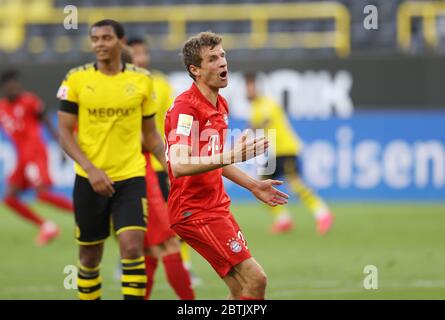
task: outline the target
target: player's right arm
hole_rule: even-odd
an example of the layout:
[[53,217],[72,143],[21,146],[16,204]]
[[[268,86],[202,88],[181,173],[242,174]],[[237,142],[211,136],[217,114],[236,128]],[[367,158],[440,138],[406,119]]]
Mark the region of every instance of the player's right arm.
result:
[[85,155],[79,146],[75,138],[75,129],[77,126],[77,116],[63,111],[58,111],[59,129],[59,134],[60,144],[63,149],[75,162],[79,164],[88,175],[88,179],[94,191],[104,196],[111,197],[114,193],[113,183],[103,170],[96,168],[93,164]]
[[60,111],[58,112],[59,130],[59,141],[62,148],[88,175],[88,179],[94,191],[104,196],[111,197],[115,191],[112,185],[113,183],[109,178],[104,171],[97,168],[93,164],[82,151],[75,137],[75,133],[78,123],[78,109],[76,87],[76,81],[72,80],[67,76],[59,90],[58,97],[61,101]]
[[192,149],[190,145],[184,144],[173,144],[168,151],[170,163],[173,175],[176,177],[187,176],[199,174],[225,167],[234,163],[246,161],[265,152],[268,147],[268,140],[264,137],[247,139],[247,133],[243,133],[243,135],[231,150],[209,156],[192,156]]

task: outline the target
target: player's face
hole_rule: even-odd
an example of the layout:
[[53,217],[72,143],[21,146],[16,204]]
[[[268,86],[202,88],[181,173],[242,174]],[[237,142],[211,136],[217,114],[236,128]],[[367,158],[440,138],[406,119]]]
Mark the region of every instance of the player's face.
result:
[[2,91],[5,96],[12,100],[13,99],[19,95],[22,89],[20,82],[14,79],[13,79],[4,83],[2,87]]
[[143,44],[135,44],[133,45],[132,46],[132,56],[133,62],[136,66],[149,69],[150,59],[150,53],[147,47]]
[[93,51],[95,52],[97,61],[108,62],[115,59],[119,59],[121,49],[124,44],[123,40],[118,38],[114,31],[113,27],[109,26],[104,26],[100,27],[94,27],[91,31],[90,37],[92,45]]
[[198,68],[199,75],[198,79],[207,85],[208,87],[217,89],[226,87],[228,84],[228,69],[226,57],[225,52],[220,44],[213,48],[205,47],[201,50],[201,54],[202,60],[200,69]]

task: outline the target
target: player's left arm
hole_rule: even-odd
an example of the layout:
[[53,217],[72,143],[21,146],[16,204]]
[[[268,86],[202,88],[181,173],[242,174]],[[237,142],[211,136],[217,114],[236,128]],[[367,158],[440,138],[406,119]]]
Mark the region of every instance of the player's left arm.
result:
[[147,117],[143,118],[142,130],[143,136],[143,147],[144,151],[147,151],[154,155],[156,158],[162,165],[165,171],[167,171],[167,166],[165,156],[165,151],[164,144],[163,140],[156,128],[155,116],[150,116],[152,117]]
[[261,181],[253,178],[238,168],[234,165],[230,165],[223,168],[223,176],[235,183],[247,189],[257,198],[263,202],[271,206],[283,205],[287,203],[288,195],[278,190],[273,186],[280,185],[284,182],[277,180],[272,180],[270,179]]

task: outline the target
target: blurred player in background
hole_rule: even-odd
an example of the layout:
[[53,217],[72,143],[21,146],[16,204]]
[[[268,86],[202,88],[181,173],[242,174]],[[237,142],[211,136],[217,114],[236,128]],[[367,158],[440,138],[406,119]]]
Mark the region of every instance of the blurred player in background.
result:
[[285,204],[288,196],[272,187],[282,182],[271,180],[259,181],[252,178],[232,164],[250,159],[264,152],[268,145],[265,137],[250,139],[244,134],[231,150],[224,151],[224,142],[228,127],[228,106],[226,100],[217,93],[228,84],[228,68],[221,37],[211,32],[203,32],[189,39],[182,49],[184,64],[194,82],[190,89],[179,95],[167,113],[165,120],[165,136],[167,140],[167,155],[171,188],[168,201],[169,212],[173,230],[205,258],[227,285],[230,291],[229,299],[264,299],[267,279],[263,269],[251,255],[243,235],[230,210],[230,199],[225,191],[222,180],[223,176],[253,193],[258,199],[272,206]]
[[[333,222],[333,216],[325,202],[310,189],[302,180],[300,176],[301,169],[299,156],[302,147],[302,143],[296,132],[294,132],[283,108],[270,98],[259,94],[256,84],[256,75],[248,72],[245,76],[247,93],[247,97],[251,104],[251,128],[256,129],[275,130],[277,143],[269,148],[269,157],[276,156],[276,171],[271,175],[263,176],[263,179],[276,179],[284,176],[293,191],[314,216],[317,224],[317,230],[320,235],[326,234],[329,230]],[[269,207],[276,218],[272,226],[272,232],[279,233],[290,231],[293,227],[293,221],[291,216],[285,207],[281,206]]]
[[75,162],[76,179],[73,193],[76,223],[76,236],[79,247],[78,289],[80,299],[92,300],[101,299],[101,286],[100,267],[105,241],[112,228],[118,237],[122,267],[121,288],[124,299],[133,300],[143,300],[147,281],[143,245],[147,223],[146,217],[147,211],[145,174],[146,161],[142,154],[141,137],[145,148],[154,154],[161,163],[166,167],[163,141],[156,129],[154,117],[157,108],[155,103],[152,79],[147,70],[123,63],[121,55],[125,42],[125,34],[123,26],[115,20],[104,20],[94,23],[90,29],[90,38],[93,50],[96,56],[96,62],[72,69],[67,75],[58,91],[58,96],[61,100],[59,115],[59,124],[62,146]]
[[[147,161],[146,174],[148,209],[148,218],[147,231],[144,244],[147,282],[145,299],[149,299],[152,289],[154,281],[154,277],[158,264],[158,260],[162,261],[168,282],[180,299],[187,300],[194,299],[195,296],[193,291],[189,272],[185,269],[180,252],[180,243],[175,233],[170,227],[168,211],[166,202],[168,197],[168,176],[162,164],[152,155],[145,150],[144,155]],[[161,73],[157,71],[151,73],[153,81],[153,87],[156,98],[156,102],[158,110],[155,116],[156,126],[159,133],[163,136],[165,114],[173,101],[173,89],[168,82],[166,77]],[[148,45],[141,39],[137,38],[131,38],[127,43],[129,47],[131,56],[131,61],[137,66],[143,68],[148,69],[150,64],[150,54]]]
[[22,86],[19,80],[19,73],[14,70],[3,72],[0,78],[1,87],[4,97],[0,101],[0,126],[9,137],[16,149],[16,167],[9,179],[3,202],[17,214],[40,228],[36,241],[39,246],[44,245],[59,234],[59,229],[54,222],[46,221],[19,199],[19,194],[29,188],[35,189],[38,200],[68,211],[73,212],[72,203],[66,198],[51,191],[52,182],[49,173],[47,152],[43,138],[41,134],[42,124],[46,125],[53,138],[58,142],[58,135],[51,122],[46,115],[44,106],[41,100],[34,94],[23,90]]

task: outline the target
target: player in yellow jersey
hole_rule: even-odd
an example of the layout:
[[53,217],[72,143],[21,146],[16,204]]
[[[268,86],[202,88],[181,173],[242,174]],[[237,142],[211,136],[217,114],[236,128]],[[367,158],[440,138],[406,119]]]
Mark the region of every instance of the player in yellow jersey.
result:
[[[152,187],[147,190],[147,195],[149,212],[147,229],[147,233],[145,239],[145,256],[147,280],[146,293],[146,299],[149,299],[154,283],[154,276],[159,262],[163,263],[164,269],[168,282],[180,299],[187,300],[194,299],[194,293],[192,288],[191,277],[184,264],[181,255],[181,244],[175,233],[170,227],[169,216],[167,206],[167,201],[169,189],[168,180],[168,176],[163,167],[151,153],[143,152],[147,160],[146,184]],[[158,131],[162,134],[164,130],[164,122],[165,114],[172,104],[174,91],[167,79],[161,72],[156,71],[152,73],[153,77],[153,86],[156,97],[156,102],[158,111],[155,117]],[[150,64],[150,56],[149,47],[144,40],[137,38],[131,38],[127,43],[129,47],[131,56],[131,61],[139,67],[148,69]]]
[[[276,134],[276,139],[277,143],[269,148],[269,157],[276,156],[276,169],[274,173],[263,178],[266,179],[276,179],[281,176],[285,178],[292,190],[315,217],[317,225],[317,230],[320,235],[326,234],[331,227],[333,220],[333,216],[325,202],[310,189],[302,180],[300,173],[300,161],[299,157],[302,147],[302,142],[294,130],[289,122],[284,109],[271,99],[258,93],[256,82],[256,78],[254,74],[246,74],[245,77],[247,93],[247,97],[251,104],[251,126],[255,129],[274,129]],[[275,216],[275,220],[272,226],[272,232],[277,233],[289,231],[293,228],[293,223],[292,218],[283,206],[270,207]]]
[[143,245],[146,227],[146,210],[145,159],[142,154],[141,139],[142,133],[144,147],[155,155],[162,164],[166,166],[163,140],[157,132],[154,117],[156,110],[153,89],[153,81],[148,71],[121,62],[121,52],[125,42],[124,30],[121,24],[113,20],[101,20],[90,27],[90,38],[96,58],[96,62],[73,69],[69,72],[59,88],[58,95],[61,101],[59,116],[60,141],[64,150],[75,162],[76,179],[73,192],[76,226],[76,236],[79,246],[78,290],[80,299],[92,300],[101,298],[101,288],[100,265],[105,241],[112,227],[118,238],[123,272],[121,277],[122,293],[125,299],[144,299],[146,281]]

